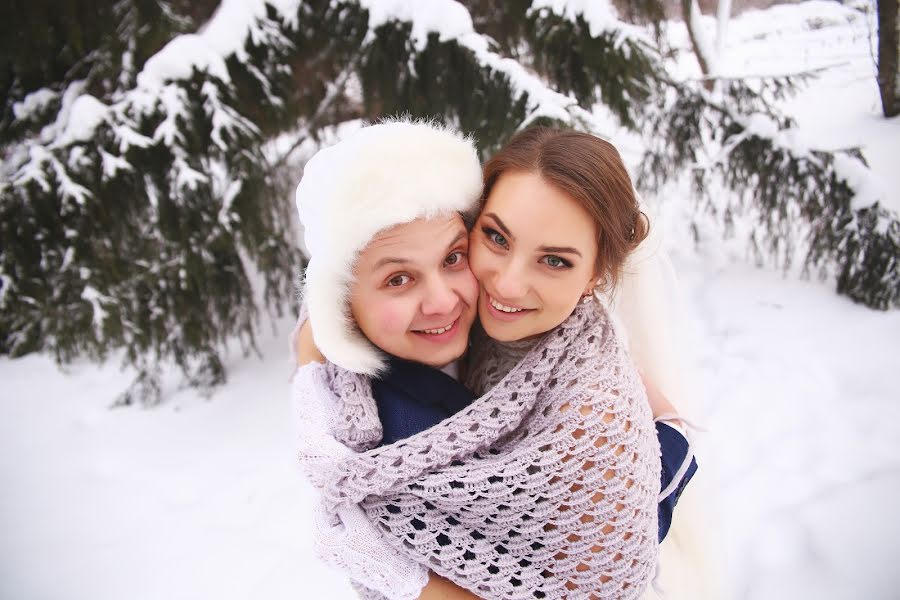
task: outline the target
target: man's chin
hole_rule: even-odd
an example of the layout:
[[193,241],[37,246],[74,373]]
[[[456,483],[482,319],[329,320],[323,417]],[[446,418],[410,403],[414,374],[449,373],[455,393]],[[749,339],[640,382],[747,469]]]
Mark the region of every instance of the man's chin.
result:
[[441,368],[451,363],[460,359],[464,355],[467,348],[467,344],[459,345],[455,343],[453,348],[445,348],[438,352],[432,352],[427,354],[423,353],[419,353],[413,358],[408,359],[436,368]]

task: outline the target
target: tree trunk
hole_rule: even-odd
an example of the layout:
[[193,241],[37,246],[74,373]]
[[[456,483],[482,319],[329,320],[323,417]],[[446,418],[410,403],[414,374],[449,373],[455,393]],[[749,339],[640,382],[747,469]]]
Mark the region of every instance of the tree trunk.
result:
[[900,15],[898,15],[898,0],[878,0],[878,36],[879,40],[878,81],[882,102],[884,117],[891,117],[900,114],[900,63],[897,58],[900,53]]
[[[711,49],[700,27],[699,18],[700,14],[700,10],[696,0],[682,0],[681,4],[683,17],[687,28],[692,47],[703,75],[707,76],[711,75],[712,60]],[[704,86],[708,91],[712,91],[714,83],[711,79],[704,82]]]
[[732,0],[719,0],[717,8],[717,21],[716,44],[716,51],[720,59],[724,56],[728,24],[731,16]]

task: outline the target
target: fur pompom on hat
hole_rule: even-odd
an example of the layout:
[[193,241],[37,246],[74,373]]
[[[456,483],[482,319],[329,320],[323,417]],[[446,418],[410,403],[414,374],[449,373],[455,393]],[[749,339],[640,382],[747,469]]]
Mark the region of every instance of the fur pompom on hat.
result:
[[349,294],[354,278],[353,270],[358,255],[378,233],[390,227],[420,219],[428,219],[456,212],[466,214],[476,209],[482,190],[482,174],[478,153],[472,140],[450,129],[430,122],[404,120],[384,122],[362,128],[333,146],[319,151],[308,161],[296,192],[296,201],[310,259],[305,272],[304,295],[316,345],[328,360],[351,371],[368,375],[378,374],[385,366],[385,355],[361,334],[350,313]]

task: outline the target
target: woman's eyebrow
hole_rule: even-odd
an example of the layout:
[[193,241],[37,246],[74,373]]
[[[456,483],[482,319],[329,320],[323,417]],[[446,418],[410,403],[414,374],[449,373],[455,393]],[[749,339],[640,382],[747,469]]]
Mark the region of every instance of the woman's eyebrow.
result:
[[493,219],[502,231],[510,240],[515,241],[515,237],[510,231],[499,217],[494,213],[485,213],[485,215]]
[[559,247],[543,246],[539,248],[539,251],[552,253],[573,254],[582,257],[581,252],[575,248],[571,247]]

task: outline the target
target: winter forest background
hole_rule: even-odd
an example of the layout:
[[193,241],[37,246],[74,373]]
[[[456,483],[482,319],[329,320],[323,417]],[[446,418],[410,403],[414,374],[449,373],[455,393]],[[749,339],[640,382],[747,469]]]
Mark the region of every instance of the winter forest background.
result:
[[715,484],[717,513],[708,519],[722,543],[721,574],[729,598],[896,598],[900,575],[890,560],[900,554],[900,520],[892,507],[900,493],[900,342],[900,27],[896,2],[512,0],[508,2],[432,0],[106,0],[16,0],[0,7],[0,355],[0,598],[111,599],[353,597],[342,577],[315,562],[308,542],[310,493],[294,468],[287,379],[290,373],[287,340],[295,312],[295,286],[304,267],[292,196],[306,158],[362,123],[398,113],[438,118],[475,135],[485,158],[521,127],[542,122],[586,130],[611,140],[621,151],[675,262],[683,287],[684,351],[694,380],[695,416],[707,429],[699,456]]

